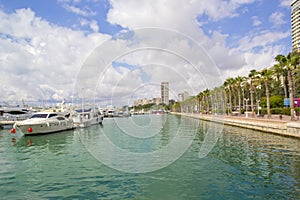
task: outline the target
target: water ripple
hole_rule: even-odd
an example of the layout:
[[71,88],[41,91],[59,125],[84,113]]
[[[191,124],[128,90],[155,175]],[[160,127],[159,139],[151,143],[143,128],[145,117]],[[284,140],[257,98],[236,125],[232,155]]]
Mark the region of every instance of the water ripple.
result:
[[[189,149],[177,160],[172,164],[155,172],[140,174],[133,174],[117,171],[106,166],[94,158],[83,145],[78,135],[95,144],[99,134],[105,134],[115,143],[126,149],[137,152],[145,152],[157,150],[170,143],[176,133],[176,124],[182,120],[177,116],[168,115],[167,121],[162,121],[164,125],[160,132],[145,140],[141,138],[135,139],[123,133],[112,120],[104,120],[103,126],[95,126],[85,129],[63,132],[41,136],[16,138],[16,142],[11,142],[12,136],[4,130],[0,130],[0,197],[7,199],[276,199],[300,199],[300,141],[295,139],[281,137],[260,132],[225,126],[223,130],[223,135],[209,154],[200,160],[198,154],[205,137],[205,131],[211,124],[202,122],[200,127],[193,127],[185,126],[184,130],[193,130],[197,129],[195,138]],[[146,121],[144,119],[135,123],[140,125]],[[124,163],[130,162],[129,158],[123,158]],[[191,137],[187,133],[184,137]],[[139,120],[138,116],[133,120]],[[131,130],[128,126],[126,131]]]

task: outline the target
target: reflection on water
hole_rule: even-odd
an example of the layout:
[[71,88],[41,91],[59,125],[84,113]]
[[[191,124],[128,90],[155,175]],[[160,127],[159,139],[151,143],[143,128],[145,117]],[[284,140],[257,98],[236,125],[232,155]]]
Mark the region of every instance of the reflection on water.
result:
[[[90,199],[300,199],[300,140],[250,130],[227,126],[223,126],[223,134],[207,157],[200,159],[199,152],[210,126],[219,126],[221,125],[202,122],[197,125],[187,122],[182,130],[188,134],[189,129],[196,130],[193,142],[185,154],[172,164],[160,170],[149,173],[133,174],[117,171],[104,165],[92,156],[84,146],[81,139],[85,138],[89,141],[97,142],[97,137],[104,134],[116,144],[125,149],[135,152],[145,152],[157,150],[169,144],[176,135],[176,130],[179,124],[184,122],[179,116],[165,115],[158,121],[152,121],[160,124],[155,133],[147,130],[151,137],[147,138],[135,138],[126,132],[130,131],[130,127],[122,129],[126,123],[125,118],[115,119],[105,119],[102,126],[93,126],[89,128],[46,135],[16,138],[15,142],[11,141],[12,137],[8,130],[0,130],[0,197],[7,199],[18,199],[22,198],[33,199],[51,198]],[[141,127],[148,127],[150,121],[142,117],[136,116],[132,120]]]

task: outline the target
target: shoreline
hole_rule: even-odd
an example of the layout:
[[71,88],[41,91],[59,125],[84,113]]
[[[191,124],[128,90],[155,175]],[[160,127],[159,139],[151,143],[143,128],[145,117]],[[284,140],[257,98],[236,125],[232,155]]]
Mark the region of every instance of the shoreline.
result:
[[230,116],[205,114],[189,113],[185,113],[171,112],[171,114],[179,115],[193,118],[201,120],[213,122],[217,123],[221,123],[225,125],[235,126],[237,127],[255,130],[270,133],[288,137],[293,137],[299,139],[300,139],[300,122],[294,121],[296,122],[293,122],[287,119],[279,119],[279,116],[277,119],[273,118],[269,119],[256,117],[257,118],[250,117],[234,116]]

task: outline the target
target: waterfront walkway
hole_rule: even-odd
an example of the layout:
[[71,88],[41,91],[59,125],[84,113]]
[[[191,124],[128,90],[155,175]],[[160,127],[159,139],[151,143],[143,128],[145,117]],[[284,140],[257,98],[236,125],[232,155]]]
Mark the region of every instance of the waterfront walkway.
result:
[[171,113],[175,114],[195,118],[202,120],[215,122],[218,123],[222,123],[226,125],[236,126],[238,127],[256,130],[286,136],[298,138],[300,139],[300,120],[298,119],[295,121],[290,121],[290,116],[284,116],[280,119],[279,115],[274,115],[269,120],[266,116],[262,117],[256,117],[234,116],[229,116],[204,114],[186,113]]

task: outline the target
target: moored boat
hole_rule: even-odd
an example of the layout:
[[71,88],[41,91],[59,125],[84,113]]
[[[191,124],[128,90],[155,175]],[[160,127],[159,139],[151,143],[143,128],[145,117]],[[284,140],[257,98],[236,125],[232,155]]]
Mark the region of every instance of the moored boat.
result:
[[124,112],[120,111],[121,112],[117,112],[114,117],[130,117],[131,115],[132,114],[128,112]]
[[82,128],[98,124],[101,124],[103,120],[103,115],[101,114],[99,110],[95,109],[78,109],[80,110],[76,110],[76,111],[72,116],[72,117],[75,127],[79,127]]
[[110,108],[108,109],[107,109],[105,113],[105,117],[115,117],[116,116],[116,112],[115,109],[111,108]]
[[13,133],[17,131],[21,132],[25,135],[33,135],[51,133],[60,131],[69,130],[74,128],[74,124],[72,120],[69,117],[70,114],[66,113],[54,112],[38,112],[34,114],[29,118],[29,119],[21,121],[16,122],[13,126],[13,129],[10,131]]

